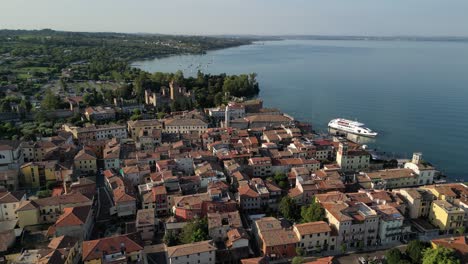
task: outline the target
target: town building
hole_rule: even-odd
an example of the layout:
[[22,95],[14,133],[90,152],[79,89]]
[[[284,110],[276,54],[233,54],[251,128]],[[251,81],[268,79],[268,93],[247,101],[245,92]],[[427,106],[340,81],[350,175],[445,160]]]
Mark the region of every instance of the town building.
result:
[[302,248],[307,254],[331,250],[331,251],[335,250],[335,241],[331,241],[331,237],[330,236],[332,231],[330,227],[326,222],[322,221],[316,221],[318,222],[313,222],[293,225],[293,230],[298,238],[299,239],[299,243],[298,247]]
[[16,220],[18,217],[16,210],[17,209],[19,208],[20,204],[26,200],[26,193],[23,191],[14,191],[10,192],[8,191],[6,192],[0,192],[0,221],[3,221]]
[[155,119],[148,119],[146,120],[142,120],[128,121],[127,123],[129,135],[132,139],[136,141],[139,140],[140,136],[145,136],[149,135],[155,131],[161,131],[163,128],[163,124],[159,121]]
[[436,173],[436,169],[428,163],[422,160],[422,153],[414,153],[411,162],[409,162],[405,163],[404,167],[413,170],[418,176],[418,184],[421,185],[425,185],[432,184]]
[[370,154],[366,151],[362,149],[358,148],[349,148],[348,142],[340,142],[336,156],[336,161],[342,170],[346,172],[357,171],[364,171],[368,170],[370,162]]
[[432,204],[429,214],[429,221],[434,225],[438,227],[440,231],[448,233],[452,233],[464,225],[464,218],[465,212],[461,209],[444,200],[434,200]]
[[55,237],[66,236],[74,237],[80,240],[86,240],[90,237],[94,224],[94,215],[93,210],[91,206],[87,205],[88,206],[84,206],[68,207],[63,209],[63,213],[51,227],[49,227],[48,234]]
[[284,228],[279,220],[275,218],[271,217],[265,217],[254,222],[253,231],[256,237],[259,248],[262,254],[272,259],[291,258],[296,256],[296,247],[299,241],[299,240],[292,228]]
[[95,175],[97,172],[97,158],[95,153],[85,147],[77,153],[74,159],[74,167],[76,171],[79,175],[83,175],[88,174]]
[[321,203],[325,210],[325,214],[331,226],[337,231],[338,235],[336,243],[337,247],[349,249],[356,248],[362,248],[377,245],[377,240],[379,221],[379,216],[375,211],[365,204],[361,202],[357,202],[350,205],[344,202],[324,202]]
[[97,107],[87,107],[85,110],[84,114],[87,120],[90,121],[114,120],[116,116],[116,111],[111,107],[95,106]]
[[143,240],[147,240],[151,241],[153,238],[155,233],[156,225],[156,221],[154,209],[141,209],[137,211],[135,226],[136,226],[136,230],[140,233]]
[[214,245],[212,241],[200,241],[202,242],[197,242],[175,246],[167,247],[166,251],[168,264],[198,264],[202,263],[211,264],[216,264],[216,253],[215,255],[217,249]]
[[408,210],[407,214],[410,219],[425,218],[429,216],[430,209],[432,204],[432,201],[435,200],[435,196],[427,190],[420,188],[407,188],[403,189],[393,190],[402,196],[408,206]]
[[24,158],[22,150],[20,143],[20,141],[6,140],[0,140],[0,171],[4,171],[10,169],[17,169],[20,167],[24,160]]
[[408,235],[404,228],[404,218],[402,214],[394,207],[389,205],[379,205],[374,208],[379,216],[379,223],[378,242],[383,245],[392,244],[398,244],[402,240],[407,238],[406,236]]
[[164,128],[163,132],[171,134],[181,134],[188,133],[197,132],[201,134],[206,132],[208,128],[208,124],[202,120],[201,119],[193,118],[173,118],[175,119],[170,119],[166,120],[164,124]]
[[143,263],[144,257],[143,247],[135,234],[126,234],[117,236],[109,237],[93,240],[83,241],[82,246],[82,260],[85,264],[104,263]]

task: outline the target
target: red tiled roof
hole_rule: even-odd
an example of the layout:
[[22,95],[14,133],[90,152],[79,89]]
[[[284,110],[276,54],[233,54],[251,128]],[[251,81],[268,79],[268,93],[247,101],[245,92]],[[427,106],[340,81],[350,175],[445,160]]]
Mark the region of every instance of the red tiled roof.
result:
[[142,246],[134,240],[130,238],[128,234],[113,237],[109,237],[95,240],[84,241],[82,247],[82,261],[88,261],[96,259],[100,259],[103,257],[104,253],[108,254],[112,254],[117,253],[123,250],[127,253],[137,252],[143,250]]
[[64,208],[64,212],[63,213],[57,220],[55,224],[55,227],[76,226],[81,225],[86,223],[86,220],[91,211],[91,206],[80,206],[76,207],[72,207]]
[[238,190],[239,196],[244,197],[256,198],[259,197],[259,194],[255,191],[248,185],[243,185],[238,188]]

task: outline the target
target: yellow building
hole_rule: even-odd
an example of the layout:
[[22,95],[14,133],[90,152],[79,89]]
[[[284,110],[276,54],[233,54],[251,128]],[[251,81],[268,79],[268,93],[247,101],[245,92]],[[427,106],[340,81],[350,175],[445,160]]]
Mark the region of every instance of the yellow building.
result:
[[97,158],[94,152],[88,149],[84,148],[78,152],[74,159],[74,166],[78,173],[81,174],[96,174],[97,172]]
[[17,212],[18,218],[18,225],[23,228],[26,226],[35,225],[39,224],[40,214],[39,206],[33,201],[23,201],[19,206],[19,207],[16,212]]
[[[147,120],[141,120],[129,121],[127,122],[129,135],[133,140],[137,140],[140,134],[150,134],[151,131],[156,130],[161,130],[163,127],[162,123],[155,119],[149,119]],[[147,133],[141,133],[141,131],[145,132]]]
[[32,162],[27,163],[21,166],[20,170],[23,176],[24,184],[29,187],[44,187],[49,180],[54,182],[58,180],[58,176],[60,180],[60,171],[58,168],[58,161],[54,161]]
[[429,215],[429,219],[432,224],[436,226],[441,230],[451,233],[456,229],[462,227],[464,222],[464,210],[461,209],[444,200],[435,200],[432,204]]
[[457,195],[448,184],[444,184],[446,185],[434,185],[423,187],[425,189],[431,192],[437,199],[446,201],[451,203],[455,202],[454,201],[457,197]]

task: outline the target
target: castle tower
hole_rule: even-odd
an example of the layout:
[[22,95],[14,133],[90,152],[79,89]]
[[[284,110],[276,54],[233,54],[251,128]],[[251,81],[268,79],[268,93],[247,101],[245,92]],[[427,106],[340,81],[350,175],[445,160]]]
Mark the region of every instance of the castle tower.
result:
[[412,162],[412,163],[416,164],[420,164],[420,163],[422,160],[422,153],[420,152],[415,152],[417,153],[413,153]]
[[176,100],[179,96],[179,90],[180,90],[179,86],[175,81],[171,81],[169,85],[170,87],[170,99],[172,100]]

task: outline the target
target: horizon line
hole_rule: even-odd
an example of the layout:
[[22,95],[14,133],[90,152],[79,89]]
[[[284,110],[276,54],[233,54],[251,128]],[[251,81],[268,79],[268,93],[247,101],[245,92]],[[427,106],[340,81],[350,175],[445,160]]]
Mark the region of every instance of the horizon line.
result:
[[66,30],[46,28],[36,29],[22,29],[0,28],[0,31],[40,31],[49,30],[57,32],[80,33],[93,33],[100,34],[98,33],[117,34],[142,35],[154,35],[177,36],[190,36],[211,37],[234,36],[238,36],[266,37],[351,37],[374,38],[468,38],[468,35],[428,35],[406,34],[382,35],[374,35],[352,34],[291,34],[287,33],[283,34],[266,34],[244,33],[218,33],[212,34],[190,33],[161,33],[139,32],[135,32],[101,31],[80,31]]

